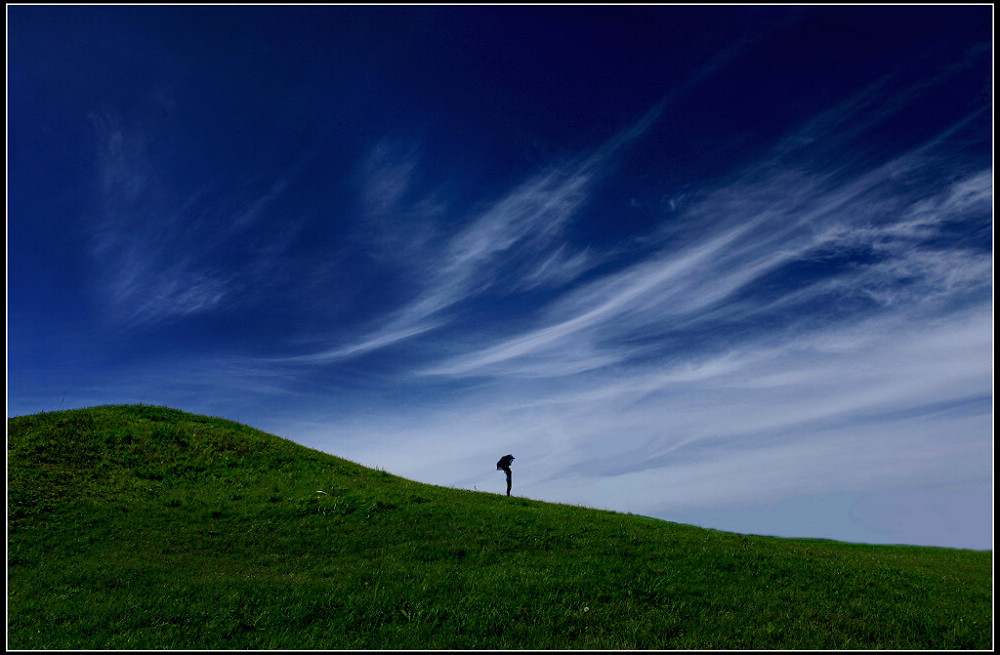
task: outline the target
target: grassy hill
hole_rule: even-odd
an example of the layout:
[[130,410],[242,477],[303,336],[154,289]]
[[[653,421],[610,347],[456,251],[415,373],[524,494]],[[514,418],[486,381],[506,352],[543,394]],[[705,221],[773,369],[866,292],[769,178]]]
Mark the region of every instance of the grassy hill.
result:
[[743,536],[629,515],[420,484],[362,466],[229,421],[151,406],[112,406],[8,418],[8,647],[12,649],[733,649],[987,649],[992,647],[992,553],[934,548],[870,546],[824,541]]

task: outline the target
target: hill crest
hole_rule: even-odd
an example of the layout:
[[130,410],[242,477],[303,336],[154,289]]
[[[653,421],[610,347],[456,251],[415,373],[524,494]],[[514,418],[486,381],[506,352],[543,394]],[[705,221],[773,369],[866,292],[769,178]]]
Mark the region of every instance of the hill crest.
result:
[[992,640],[992,553],[929,548],[873,546],[738,535],[610,512],[417,483],[314,450],[234,422],[155,406],[109,406],[8,418],[8,646],[14,648],[376,649],[643,648],[989,648]]

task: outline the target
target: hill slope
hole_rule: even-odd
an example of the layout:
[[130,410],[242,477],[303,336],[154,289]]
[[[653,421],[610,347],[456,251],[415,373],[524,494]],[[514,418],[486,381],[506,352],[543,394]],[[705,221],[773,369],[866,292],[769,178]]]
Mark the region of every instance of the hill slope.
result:
[[930,548],[870,546],[737,535],[615,513],[425,485],[366,468],[229,421],[150,406],[113,406],[8,418],[8,647],[15,649],[301,649],[396,648],[461,649],[548,648],[671,649],[800,648],[837,649],[981,649],[992,647],[992,553]]

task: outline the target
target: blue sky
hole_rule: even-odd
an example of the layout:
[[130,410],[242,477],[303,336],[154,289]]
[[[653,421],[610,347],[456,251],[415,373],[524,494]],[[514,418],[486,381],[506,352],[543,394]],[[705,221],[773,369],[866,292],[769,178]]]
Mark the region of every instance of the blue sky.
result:
[[7,6],[7,416],[112,403],[158,404],[237,420],[318,449],[422,482],[501,493],[506,487],[494,461],[512,452],[514,495],[633,513],[743,533],[985,549],[993,546],[992,6],[942,6]]

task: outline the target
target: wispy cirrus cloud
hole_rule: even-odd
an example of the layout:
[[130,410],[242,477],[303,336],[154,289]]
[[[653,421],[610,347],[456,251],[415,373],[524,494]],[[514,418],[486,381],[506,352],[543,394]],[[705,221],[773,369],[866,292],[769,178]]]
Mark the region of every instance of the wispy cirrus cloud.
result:
[[[749,224],[736,227],[725,233],[668,258],[654,259],[588,285],[582,290],[571,292],[567,298],[557,302],[553,313],[563,318],[525,334],[467,355],[460,356],[426,371],[430,374],[446,375],[469,374],[488,366],[518,358],[537,355],[540,350],[560,346],[564,339],[580,335],[609,324],[627,315],[640,316],[650,304],[652,294],[665,288],[679,290],[676,285],[723,248],[754,227]],[[669,303],[669,298],[658,298],[654,303],[662,308],[656,315],[664,321],[674,312],[683,313],[684,308]],[[603,365],[613,362],[615,358],[595,359]],[[573,370],[563,365],[558,367],[558,371]],[[589,340],[596,341],[600,335],[591,335]],[[625,327],[619,322],[619,329]]]
[[[554,388],[549,382],[500,378],[473,395],[464,394],[451,404],[398,415],[289,427],[307,443],[322,443],[327,434],[336,434],[340,452],[351,459],[438,484],[463,487],[482,486],[485,474],[477,471],[499,445],[520,454],[519,483],[531,496],[604,508],[612,497],[619,509],[666,517],[702,507],[754,505],[789,496],[892,489],[933,480],[979,480],[990,475],[989,444],[978,437],[990,424],[991,335],[989,307],[977,306],[934,321],[914,322],[907,317],[882,315],[778,340],[762,335],[722,353],[651,362],[628,369],[597,369],[569,378]],[[420,454],[435,451],[433,462]]]
[[[950,169],[948,181],[922,187],[911,183],[948,167],[948,145],[980,112],[976,112],[902,154],[865,166],[842,164],[831,171],[817,164],[828,148],[840,148],[906,104],[910,89],[885,104],[884,113],[864,118],[878,84],[811,121],[778,142],[769,157],[714,188],[703,189],[659,231],[643,237],[647,245],[659,243],[646,258],[579,283],[582,274],[609,260],[607,252],[573,249],[563,238],[565,224],[586,210],[592,187],[622,147],[645,134],[664,109],[660,104],[588,156],[530,178],[468,220],[465,226],[436,246],[421,250],[422,289],[409,301],[374,322],[368,331],[340,346],[289,360],[304,364],[342,361],[431,333],[456,321],[447,311],[490,291],[500,298],[547,285],[564,286],[559,292],[519,317],[520,332],[503,325],[464,329],[462,339],[436,349],[434,357],[413,371],[414,375],[448,378],[562,377],[592,370],[639,362],[648,357],[682,357],[685,350],[720,347],[709,340],[723,325],[751,335],[757,330],[789,335],[829,321],[852,321],[878,311],[932,312],[963,294],[983,295],[993,265],[989,251],[940,237],[957,221],[982,221],[992,198],[992,171]],[[413,169],[411,156],[389,162],[382,144],[372,157],[386,166],[369,168],[368,174],[395,189],[386,194],[398,211]],[[839,134],[836,127],[851,124],[853,129]]]
[[[636,123],[624,129],[590,155],[532,176],[482,211],[470,216],[465,225],[452,234],[439,246],[422,250],[423,262],[422,268],[423,288],[408,302],[380,320],[366,333],[346,343],[312,354],[292,357],[288,360],[303,363],[335,362],[380,349],[438,328],[449,322],[443,311],[482,294],[499,283],[501,271],[510,267],[510,254],[517,251],[518,271],[513,280],[503,279],[506,287],[521,290],[569,282],[596,262],[587,251],[573,252],[560,239],[567,223],[586,203],[594,186],[621,148],[640,136],[655,121],[663,107],[658,104]],[[374,211],[385,211],[388,203],[396,207],[405,193],[406,182],[412,171],[408,165],[393,165],[368,167],[370,185],[363,191]],[[384,147],[377,146],[376,159],[384,164]]]
[[546,365],[556,377],[581,367],[558,361],[557,350],[578,361],[580,351],[586,350],[595,364],[606,365],[634,358],[646,349],[642,342],[714,327],[720,320],[730,324],[759,321],[817,303],[870,301],[870,312],[906,305],[908,311],[927,310],[936,299],[954,298],[960,291],[983,292],[991,270],[991,254],[980,250],[934,245],[934,239],[951,221],[960,220],[969,211],[983,212],[990,195],[988,171],[976,171],[929,196],[901,196],[887,185],[901,165],[899,161],[859,178],[836,183],[789,171],[720,189],[689,210],[690,221],[714,221],[713,230],[679,248],[671,243],[644,260],[566,293],[550,305],[540,326],[527,332],[432,365],[424,372],[437,375],[486,375],[530,371],[535,375],[546,375]]
[[[98,180],[99,214],[93,225],[89,245],[100,283],[101,295],[117,319],[131,325],[158,323],[219,308],[228,303],[240,302],[238,297],[250,278],[264,277],[295,229],[287,225],[284,239],[260,238],[258,232],[266,228],[265,219],[301,172],[308,156],[274,180],[262,194],[245,196],[240,203],[222,199],[209,181],[201,189],[176,188],[164,172],[167,166],[158,152],[164,148],[142,127],[131,126],[108,114],[93,114],[91,123],[98,143],[96,162]],[[236,268],[225,262],[224,252],[252,251],[255,256]]]
[[102,276],[105,297],[118,316],[131,323],[155,322],[164,318],[192,313],[217,305],[226,295],[227,282],[193,266],[191,251],[178,247],[179,216],[171,214],[164,205],[169,202],[154,163],[146,137],[140,130],[130,129],[107,115],[91,117],[99,142],[98,161],[99,187],[102,213],[92,237],[91,250]]
[[[857,131],[838,136],[835,126],[862,120],[871,98],[863,94],[780,139],[770,154],[748,169],[697,193],[658,230],[642,236],[649,255],[617,268],[604,251],[575,251],[564,238],[566,224],[587,211],[594,184],[623,146],[644,135],[663,109],[657,108],[590,155],[533,176],[473,216],[454,234],[424,251],[420,291],[351,341],[322,352],[288,360],[303,364],[335,364],[418,337],[425,346],[413,367],[393,374],[401,384],[446,384],[469,379],[510,402],[488,412],[542,411],[549,421],[532,412],[530,421],[505,423],[497,434],[539,434],[539,426],[591,426],[595,435],[646,414],[636,429],[657,444],[663,437],[650,426],[674,426],[688,411],[672,409],[670,415],[634,413],[633,402],[701,387],[712,403],[735,407],[734,425],[757,413],[747,403],[726,397],[708,381],[729,380],[721,388],[732,389],[743,374],[748,381],[741,389],[773,390],[758,399],[761,407],[781,406],[780,420],[758,424],[757,431],[779,431],[836,416],[862,416],[861,401],[875,408],[893,406],[888,392],[866,387],[854,374],[878,352],[911,334],[905,327],[917,324],[964,341],[962,356],[914,357],[919,367],[879,388],[922,397],[905,380],[932,377],[933,365],[961,367],[991,345],[989,338],[960,326],[982,320],[990,301],[992,171],[957,164],[950,154],[978,111],[898,154],[828,169],[818,161],[873,125],[856,124]],[[559,288],[509,322],[498,325],[467,324],[449,310],[491,290],[499,299],[531,288],[546,278]],[[815,386],[815,394],[787,403],[790,391],[823,379],[828,363],[819,353],[837,351],[844,350],[842,390]],[[461,339],[432,340],[431,336],[446,325],[461,329]],[[391,164],[398,184],[405,186],[413,167]],[[939,397],[959,399],[937,385],[915,407]],[[513,252],[532,254],[509,276]],[[704,403],[689,417],[696,422],[703,412],[726,415]],[[711,420],[697,430],[688,425],[690,435],[712,433]],[[954,226],[979,239],[953,238]],[[908,370],[887,359],[886,369]],[[926,352],[946,352],[941,342]],[[441,421],[467,423],[450,414]],[[433,420],[433,430],[452,432]],[[591,263],[605,263],[598,275]],[[586,404],[604,409],[591,414]]]

